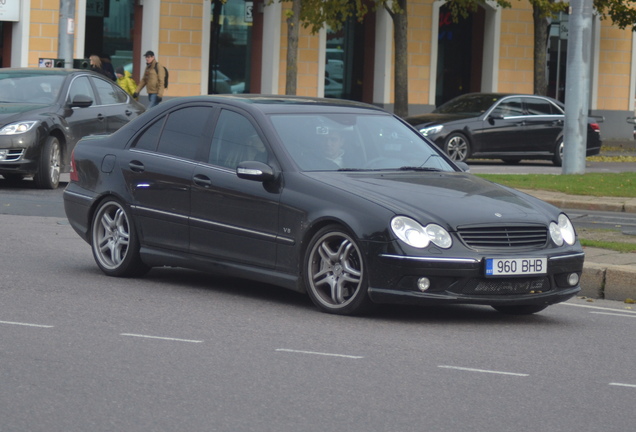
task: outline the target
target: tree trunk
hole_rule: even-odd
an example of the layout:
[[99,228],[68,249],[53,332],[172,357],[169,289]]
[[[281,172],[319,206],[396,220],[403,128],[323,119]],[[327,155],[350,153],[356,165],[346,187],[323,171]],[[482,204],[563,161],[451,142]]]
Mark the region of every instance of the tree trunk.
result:
[[547,80],[547,50],[548,32],[549,24],[547,19],[541,14],[541,10],[535,5],[533,8],[534,34],[534,94],[541,95],[547,95],[547,89],[548,85]]
[[297,68],[298,52],[299,28],[301,5],[301,0],[293,0],[292,7],[292,12],[287,19],[288,38],[287,47],[286,83],[285,94],[288,95],[296,95],[297,87],[297,80],[298,66]]
[[402,13],[392,14],[394,29],[395,64],[394,68],[394,113],[400,117],[404,117],[408,116],[408,62],[407,39],[408,26],[407,21],[407,7],[406,0],[397,0],[399,5],[403,11]]

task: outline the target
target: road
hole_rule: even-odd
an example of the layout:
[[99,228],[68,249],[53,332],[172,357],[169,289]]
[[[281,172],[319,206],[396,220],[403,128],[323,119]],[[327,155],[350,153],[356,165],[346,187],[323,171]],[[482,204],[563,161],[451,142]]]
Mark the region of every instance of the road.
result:
[[633,408],[636,404],[636,379],[632,373],[636,347],[636,307],[613,301],[575,299],[528,317],[507,317],[487,307],[453,306],[430,308],[385,307],[370,317],[352,318],[319,313],[306,296],[270,286],[179,269],[155,269],[142,279],[108,278],[98,271],[88,246],[69,228],[58,200],[62,191],[15,190],[0,186],[2,257],[0,264],[0,432],[147,431],[422,431],[522,432],[529,431],[625,432],[633,430]]

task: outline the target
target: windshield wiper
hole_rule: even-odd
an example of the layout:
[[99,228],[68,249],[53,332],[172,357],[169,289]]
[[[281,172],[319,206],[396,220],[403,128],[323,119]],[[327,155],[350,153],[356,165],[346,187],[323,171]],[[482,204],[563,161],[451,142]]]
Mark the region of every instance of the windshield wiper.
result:
[[403,166],[399,168],[399,170],[404,171],[420,171],[437,172],[442,171],[441,169],[432,167],[425,167],[419,166],[421,167],[413,166]]

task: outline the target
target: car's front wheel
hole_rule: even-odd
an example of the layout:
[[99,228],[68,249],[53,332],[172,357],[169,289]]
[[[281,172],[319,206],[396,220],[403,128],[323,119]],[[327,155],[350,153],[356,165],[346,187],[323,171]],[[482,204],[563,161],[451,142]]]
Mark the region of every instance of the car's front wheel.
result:
[[38,163],[38,168],[36,173],[34,176],[34,181],[37,188],[44,189],[55,189],[59,186],[61,163],[61,148],[59,140],[55,137],[51,136],[47,138],[47,139],[42,149]]
[[107,199],[100,204],[94,216],[92,224],[91,241],[92,249],[95,260],[102,271],[107,275],[124,277],[139,276],[147,272],[150,268],[141,261],[139,250],[139,241],[130,215],[121,203],[113,199]]
[[314,236],[309,244],[305,257],[303,277],[309,296],[317,307],[325,312],[344,315],[352,315],[366,312],[371,308],[372,303],[368,295],[368,284],[366,270],[363,255],[355,239],[340,227],[336,225],[330,225],[319,230]]
[[470,154],[470,145],[466,136],[458,132],[454,132],[449,135],[445,140],[444,149],[445,153],[449,156],[451,160],[459,162],[465,162]]

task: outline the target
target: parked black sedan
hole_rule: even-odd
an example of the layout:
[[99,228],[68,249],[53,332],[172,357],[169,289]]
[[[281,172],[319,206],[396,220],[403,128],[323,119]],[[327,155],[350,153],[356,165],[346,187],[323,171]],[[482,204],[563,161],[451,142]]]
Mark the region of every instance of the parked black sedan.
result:
[[[548,97],[532,95],[492,93],[471,93],[459,96],[445,103],[429,114],[407,117],[406,121],[441,148],[455,161],[464,161],[469,158],[497,158],[509,163],[517,163],[523,159],[551,159],[556,166],[561,166],[563,159],[563,142],[564,108],[562,103]],[[591,118],[588,123],[586,156],[598,155],[601,149],[600,126]]]
[[135,101],[117,85],[100,74],[84,70],[41,68],[2,68],[0,72],[0,175],[9,180],[20,180],[27,176],[33,176],[37,187],[47,189],[58,188],[60,173],[70,171],[70,155],[77,141],[84,136],[92,134],[105,134],[113,132],[145,111],[144,106]]
[[376,107],[348,101],[294,97],[247,95],[183,97],[167,101],[110,135],[83,138],[75,148],[71,180],[64,192],[65,211],[72,227],[91,246],[96,263],[105,274],[113,276],[139,276],[156,266],[180,266],[265,282],[308,293],[318,309],[335,314],[360,314],[375,303],[465,303],[489,305],[502,312],[518,314],[534,313],[577,294],[584,256],[569,218],[557,208],[525,194],[470,175],[400,119]]

